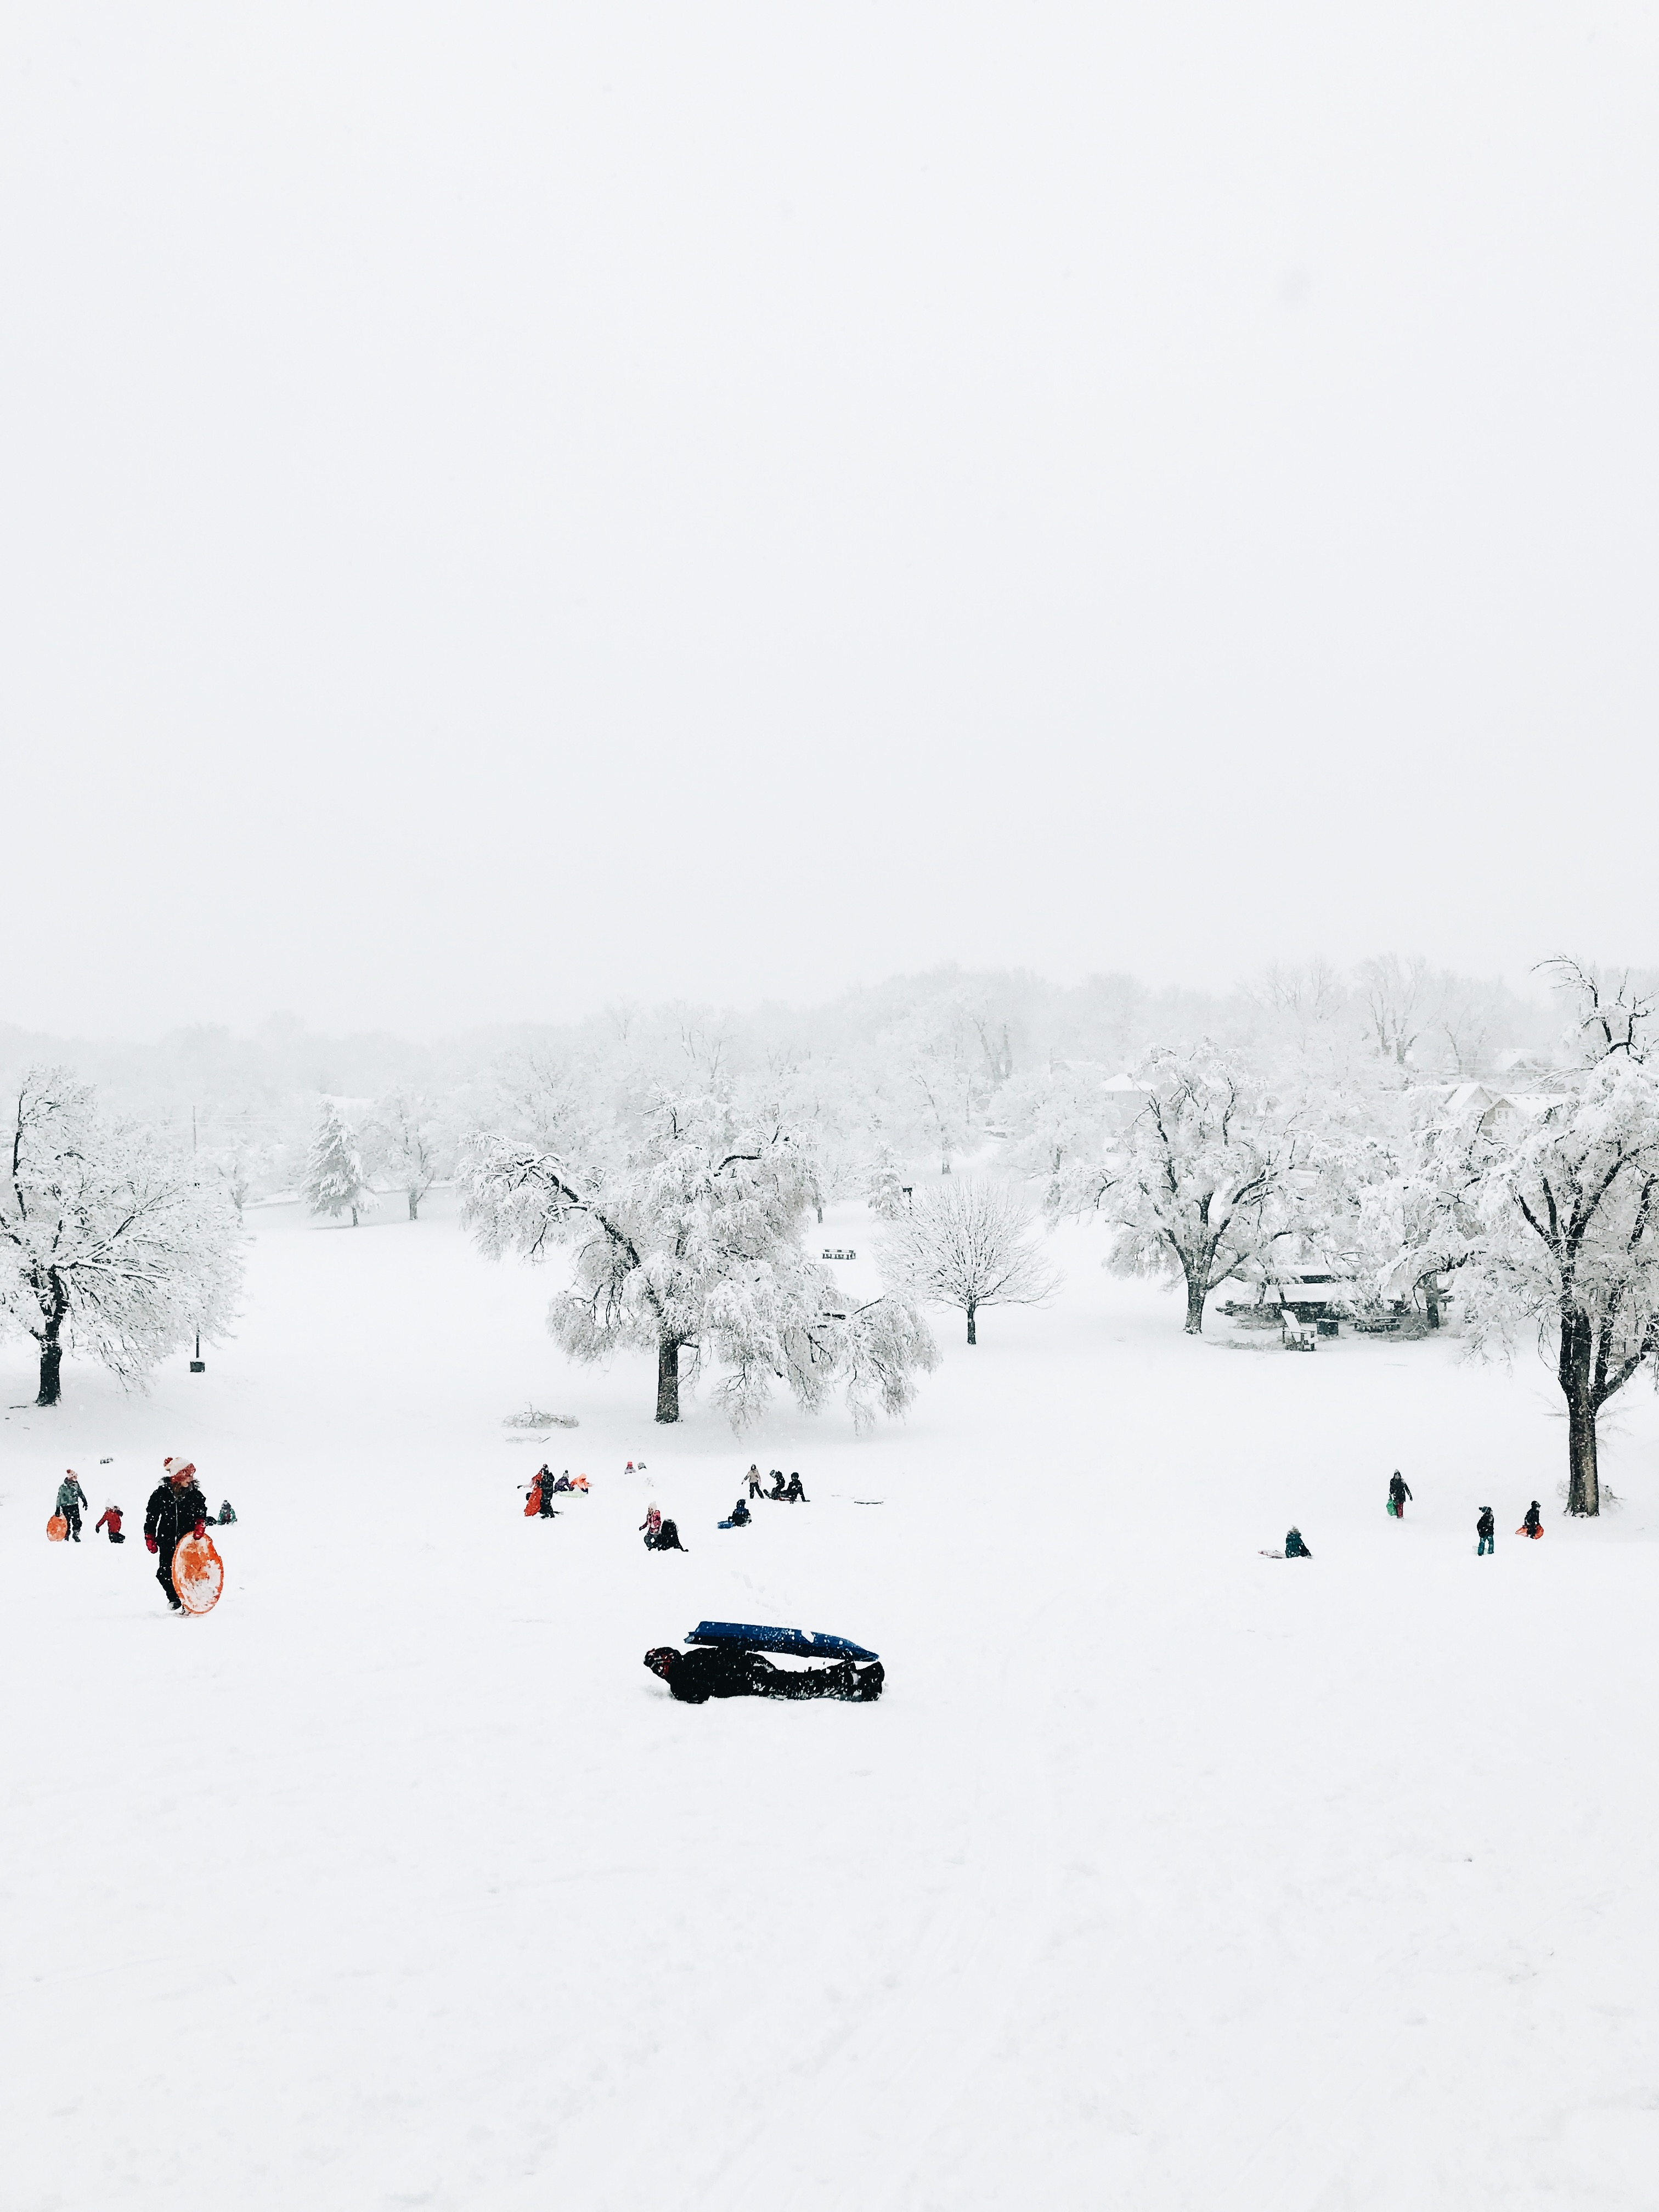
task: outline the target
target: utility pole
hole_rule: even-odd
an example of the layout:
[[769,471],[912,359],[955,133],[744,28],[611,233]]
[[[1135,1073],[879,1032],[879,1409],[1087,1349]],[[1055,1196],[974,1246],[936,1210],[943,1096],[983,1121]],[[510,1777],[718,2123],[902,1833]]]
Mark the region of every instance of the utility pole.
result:
[[[201,1356],[201,1339],[198,1327],[195,1335],[195,1355],[190,1364],[190,1370],[193,1375],[204,1372],[205,1364]],[[192,1104],[191,1115],[192,1143],[192,1160],[194,1164],[198,1148],[198,1120],[196,1105]]]

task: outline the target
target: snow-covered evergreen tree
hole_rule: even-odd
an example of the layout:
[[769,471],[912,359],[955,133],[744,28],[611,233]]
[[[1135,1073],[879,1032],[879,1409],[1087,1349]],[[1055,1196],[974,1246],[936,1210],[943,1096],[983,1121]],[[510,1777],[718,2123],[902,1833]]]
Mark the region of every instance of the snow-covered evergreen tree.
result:
[[1036,1243],[1036,1227],[1016,1189],[1007,1183],[975,1177],[957,1177],[919,1194],[908,1218],[886,1241],[883,1252],[884,1274],[925,1302],[951,1306],[965,1314],[968,1344],[977,1344],[976,1316],[982,1306],[1044,1304],[1058,1286],[1060,1276]]
[[465,1218],[485,1251],[541,1256],[555,1243],[568,1252],[575,1280],[551,1303],[549,1328],[573,1357],[599,1360],[622,1345],[648,1349],[656,1358],[658,1421],[678,1420],[681,1384],[709,1361],[724,1366],[714,1395],[738,1429],[758,1414],[779,1380],[811,1411],[840,1382],[860,1426],[880,1407],[896,1415],[911,1401],[917,1373],[935,1364],[938,1352],[912,1297],[897,1291],[849,1310],[830,1269],[806,1258],[801,1235],[817,1185],[810,1146],[776,1113],[743,1108],[724,1092],[659,1093],[640,1113],[611,1116],[584,1112],[562,1091],[540,1118],[558,1149],[504,1133],[482,1132],[469,1140],[461,1176]]
[[91,1090],[62,1068],[32,1068],[22,1077],[9,1107],[4,1180],[0,1184],[0,1316],[35,1339],[40,1352],[39,1404],[58,1403],[64,1350],[85,1351],[130,1383],[199,1333],[211,1340],[223,1334],[232,1316],[241,1277],[241,1245],[232,1202],[210,1168],[199,1175],[189,1155],[170,1150],[142,1127],[101,1115]]
[[884,1138],[877,1140],[875,1154],[868,1168],[865,1194],[870,1212],[884,1223],[902,1221],[906,1212],[902,1168],[890,1144]]
[[358,1225],[361,1213],[373,1211],[375,1204],[364,1161],[355,1133],[333,1100],[325,1097],[309,1148],[301,1185],[301,1193],[312,1213],[336,1217],[349,1210],[353,1228]]

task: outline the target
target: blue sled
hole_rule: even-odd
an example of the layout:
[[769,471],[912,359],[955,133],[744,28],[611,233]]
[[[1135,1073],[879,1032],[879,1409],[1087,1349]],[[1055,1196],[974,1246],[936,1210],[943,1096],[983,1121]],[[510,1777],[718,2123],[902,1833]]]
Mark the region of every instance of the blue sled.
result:
[[739,1647],[749,1650],[779,1652],[805,1657],[827,1657],[872,1661],[879,1655],[846,1638],[824,1632],[801,1632],[796,1629],[704,1620],[684,1639],[692,1644]]

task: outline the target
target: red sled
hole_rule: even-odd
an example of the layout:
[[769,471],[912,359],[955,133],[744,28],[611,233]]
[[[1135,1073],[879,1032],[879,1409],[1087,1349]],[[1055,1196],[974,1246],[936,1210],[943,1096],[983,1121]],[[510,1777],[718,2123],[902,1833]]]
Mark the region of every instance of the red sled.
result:
[[174,1551],[172,1565],[172,1581],[184,1610],[191,1614],[203,1614],[211,1610],[221,1595],[223,1584],[223,1561],[210,1538],[191,1536],[180,1541]]
[[524,1510],[526,1517],[534,1516],[539,1513],[542,1501],[542,1494],[539,1484],[532,1488],[527,1498],[526,1504]]

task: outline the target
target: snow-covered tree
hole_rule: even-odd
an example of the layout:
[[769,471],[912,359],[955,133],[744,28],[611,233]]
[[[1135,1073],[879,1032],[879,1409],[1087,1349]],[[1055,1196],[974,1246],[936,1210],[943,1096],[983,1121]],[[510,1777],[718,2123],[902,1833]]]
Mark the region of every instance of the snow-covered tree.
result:
[[375,1203],[357,1137],[333,1100],[325,1097],[309,1148],[301,1185],[301,1193],[312,1213],[335,1217],[349,1210],[353,1228],[358,1226],[361,1213],[373,1210]]
[[1370,1030],[1380,1057],[1404,1068],[1413,1048],[1432,1017],[1432,990],[1427,963],[1420,957],[1404,961],[1393,953],[1364,961],[1357,973]]
[[1612,975],[1568,956],[1556,956],[1539,966],[1572,1011],[1565,1041],[1569,1057],[1589,1066],[1618,1054],[1636,1060],[1645,1060],[1651,1047],[1648,1033],[1659,1004],[1659,993],[1625,971]]
[[374,1171],[389,1178],[405,1193],[409,1220],[417,1220],[419,1204],[446,1167],[449,1147],[442,1116],[436,1103],[425,1093],[399,1088],[377,1102],[367,1132],[367,1153]]
[[141,1127],[101,1115],[92,1091],[64,1069],[35,1067],[25,1073],[10,1103],[3,1183],[0,1183],[0,1315],[36,1340],[40,1355],[39,1405],[58,1403],[64,1352],[85,1352],[131,1383],[199,1333],[211,1340],[223,1334],[232,1316],[241,1275],[241,1248],[233,1205],[210,1169],[199,1176],[188,1154],[172,1152]]
[[884,1252],[884,1273],[926,1303],[947,1305],[965,1313],[968,1344],[977,1344],[976,1315],[982,1306],[1043,1304],[1058,1286],[1060,1277],[1036,1243],[1036,1224],[1013,1186],[981,1178],[958,1177],[921,1194],[908,1217],[888,1239]]
[[1299,1207],[1291,1174],[1298,1164],[1291,1117],[1261,1082],[1231,1056],[1202,1044],[1188,1054],[1157,1048],[1142,1062],[1138,1074],[1148,1094],[1122,1142],[1097,1163],[1081,1161],[1050,1185],[1050,1211],[1104,1218],[1115,1231],[1108,1264],[1126,1273],[1155,1274],[1186,1283],[1188,1334],[1201,1333],[1205,1300],[1227,1279],[1269,1267],[1273,1248],[1296,1233]]
[[870,1211],[879,1220],[894,1223],[903,1219],[906,1212],[902,1168],[891,1145],[884,1138],[878,1139],[873,1158],[868,1168],[866,1186],[866,1200]]
[[1373,1301],[1421,1296],[1432,1327],[1438,1327],[1444,1277],[1462,1268],[1473,1257],[1481,1231],[1479,1201],[1486,1144],[1479,1129],[1481,1102],[1462,1117],[1448,1109],[1443,1092],[1416,1091],[1324,1097],[1321,1113],[1299,1116],[1302,1136],[1296,1181],[1301,1204],[1300,1237],[1304,1245],[1352,1276],[1363,1294]]
[[848,1309],[830,1269],[805,1256],[802,1231],[817,1188],[816,1164],[799,1131],[775,1112],[742,1108],[728,1093],[708,1091],[683,1097],[662,1092],[637,1116],[585,1115],[568,1096],[543,1121],[556,1148],[507,1133],[482,1132],[469,1140],[461,1176],[465,1218],[485,1251],[542,1256],[554,1245],[569,1254],[574,1281],[552,1301],[548,1325],[563,1348],[579,1359],[601,1359],[619,1346],[641,1346],[656,1356],[658,1421],[678,1420],[684,1358],[693,1381],[706,1361],[723,1364],[714,1395],[738,1429],[758,1414],[779,1380],[811,1411],[840,1382],[860,1427],[881,1407],[896,1415],[911,1401],[917,1372],[933,1366],[939,1354],[913,1298],[896,1291]]
[[1659,1349],[1659,1079],[1625,1050],[1613,1050],[1494,1145],[1479,1188],[1483,1234],[1469,1267],[1469,1328],[1475,1345],[1510,1342],[1521,1328],[1533,1328],[1553,1362],[1568,1413],[1569,1513],[1595,1516],[1600,1509],[1597,1431],[1600,1410]]

